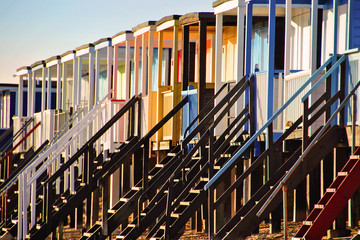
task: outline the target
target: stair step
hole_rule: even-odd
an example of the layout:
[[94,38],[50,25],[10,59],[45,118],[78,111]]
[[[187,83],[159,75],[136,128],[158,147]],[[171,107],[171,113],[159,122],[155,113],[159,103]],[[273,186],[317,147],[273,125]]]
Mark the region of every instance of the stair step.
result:
[[313,221],[303,221],[303,225],[311,226],[313,223]]
[[320,209],[323,209],[324,208],[324,204],[316,204],[315,203],[314,208]]
[[164,167],[164,164],[156,164],[155,167],[162,168]]
[[106,162],[111,161],[112,158],[110,157],[106,157],[105,160]]
[[340,172],[339,171],[338,176],[347,176],[348,174],[348,172]]
[[188,192],[191,193],[193,193],[198,194],[202,191],[199,189],[192,189]]
[[126,202],[130,199],[128,198],[120,198],[120,201],[125,202]]
[[327,187],[326,192],[331,193],[332,193],[336,192],[336,188],[328,188]]
[[167,153],[167,156],[171,157],[175,157],[176,155],[176,153],[170,152],[171,153]]
[[241,142],[230,142],[230,146],[241,146]]

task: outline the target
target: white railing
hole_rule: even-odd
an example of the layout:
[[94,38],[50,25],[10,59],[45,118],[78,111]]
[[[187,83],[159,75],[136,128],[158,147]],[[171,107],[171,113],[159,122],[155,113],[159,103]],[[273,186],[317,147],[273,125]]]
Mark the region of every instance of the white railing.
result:
[[[66,133],[50,146],[37,158],[28,165],[18,176],[19,191],[18,204],[18,239],[25,239],[28,232],[28,227],[33,227],[36,223],[36,185],[37,181],[42,174],[46,172],[50,176],[60,168],[60,157],[64,156],[64,162],[68,161],[69,157],[73,156],[79,148],[89,140],[95,132],[96,132],[114,115],[114,111],[119,109],[123,106],[124,102],[113,101],[109,100],[110,93],[99,103],[84,116],[79,116],[78,120]],[[122,140],[121,136],[117,133],[124,130],[123,126],[118,125],[112,128],[109,134],[105,134],[102,138],[95,143],[96,149],[100,150],[100,145],[104,144],[104,149],[108,148],[111,153],[114,149],[114,134],[118,141]],[[74,163],[70,168],[70,172],[68,171],[64,172],[65,190],[69,188],[70,192],[75,192],[75,182],[76,180]],[[27,210],[30,205],[30,225],[28,222]],[[56,192],[59,192],[60,182],[56,182]],[[81,172],[81,161],[78,161],[79,172]]]
[[[294,122],[301,116],[303,115],[303,106],[301,100],[305,93],[309,91],[312,85],[316,83],[324,74],[324,70],[315,78],[311,85],[309,85],[297,96],[293,102],[289,104],[289,107],[284,110],[284,114],[283,118],[284,124]],[[306,70],[291,74],[286,76],[284,84],[284,101],[287,101],[310,77],[310,70]],[[312,93],[310,101],[310,105],[317,101],[319,98],[325,91],[325,83],[323,83]],[[323,124],[322,118],[318,118],[312,125],[311,131],[315,131],[317,128]],[[318,109],[324,105],[320,105],[317,109]]]
[[[257,128],[264,125],[267,121],[267,116],[268,94],[268,73],[266,72],[256,73],[256,101],[255,99],[256,107],[256,124]],[[281,107],[284,102],[283,95],[283,75],[284,74],[280,73],[276,76],[274,76],[273,89],[273,112],[275,112]],[[282,117],[280,117],[273,122],[273,132],[283,132],[283,126]]]

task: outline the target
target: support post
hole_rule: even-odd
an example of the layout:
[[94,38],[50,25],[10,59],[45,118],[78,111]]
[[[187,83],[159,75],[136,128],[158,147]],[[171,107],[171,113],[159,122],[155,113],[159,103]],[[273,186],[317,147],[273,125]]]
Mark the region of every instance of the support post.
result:
[[19,118],[23,117],[23,101],[24,87],[22,86],[24,86],[23,82],[24,84],[23,76],[20,76],[19,79],[19,83],[18,100],[18,116]]
[[61,109],[61,98],[62,100],[61,91],[62,93],[61,89],[61,85],[62,71],[62,65],[60,61],[59,62],[57,65],[57,83],[56,100],[56,109],[59,110]]
[[89,58],[89,97],[89,104],[88,102],[89,110],[90,110],[93,108],[94,104],[95,84],[95,72],[94,67],[95,53],[93,49],[91,48],[90,47]]
[[48,73],[47,88],[47,108],[45,109],[51,109],[51,94],[52,82],[51,77],[52,73],[51,71],[51,67],[49,67],[47,73]]
[[291,59],[290,52],[290,41],[291,25],[292,11],[291,13],[292,5],[292,0],[286,0],[285,11],[285,44],[284,63],[284,77],[290,74],[290,57]]

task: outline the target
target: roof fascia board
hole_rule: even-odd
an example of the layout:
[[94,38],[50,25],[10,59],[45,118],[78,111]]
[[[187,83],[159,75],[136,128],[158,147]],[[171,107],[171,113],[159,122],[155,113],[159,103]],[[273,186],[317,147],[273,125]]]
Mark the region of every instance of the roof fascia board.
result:
[[133,33],[134,37],[136,37],[144,34],[150,31],[156,31],[156,27],[154,26],[147,26],[149,27],[145,27],[135,32],[134,31],[134,35]]
[[218,14],[227,12],[238,7],[244,7],[246,6],[245,1],[238,0],[234,0],[232,1],[226,2],[214,8],[214,14]]
[[134,37],[132,33],[127,33],[123,34],[112,39],[112,45],[114,46],[118,44],[122,43],[126,41],[130,41],[134,40]]
[[100,50],[100,49],[112,46],[112,44],[110,40],[109,41],[105,41],[96,45],[95,46],[95,50]]
[[175,26],[177,20],[172,20],[165,22],[160,25],[156,27],[156,31],[162,31],[164,30],[172,27]]
[[56,59],[51,61],[47,63],[46,62],[46,67],[51,67],[61,63],[61,59]]
[[75,53],[72,53],[68,54],[65,56],[61,58],[61,63],[64,63],[75,59],[76,58],[76,54]]
[[76,51],[76,56],[79,57],[95,51],[94,48],[95,47],[90,47]]
[[22,76],[27,74],[32,73],[32,71],[28,69],[23,69],[19,71],[15,74],[18,76]]

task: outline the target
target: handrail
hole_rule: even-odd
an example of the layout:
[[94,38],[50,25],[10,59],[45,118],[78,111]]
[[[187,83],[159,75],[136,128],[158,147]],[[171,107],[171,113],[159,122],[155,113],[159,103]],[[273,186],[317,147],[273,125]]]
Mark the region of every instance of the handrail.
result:
[[11,139],[10,139],[1,147],[0,152],[1,154],[8,149],[11,145],[20,135],[29,125],[34,119],[33,117],[29,117],[31,118],[27,119],[20,129],[15,133]]
[[86,151],[89,145],[93,144],[98,139],[120,118],[139,100],[139,97],[133,96],[128,102],[129,105],[124,107],[120,109],[116,115],[108,122],[93,136],[79,149],[76,153],[53,174],[50,178],[45,181],[45,184],[55,181],[61,174],[65,171],[76,161],[78,157]]
[[243,154],[248,147],[250,147],[260,134],[271,124],[284,110],[289,104],[293,102],[298,95],[312,82],[315,78],[332,60],[332,58],[329,58],[314,74],[287,100],[285,104],[281,106],[279,110],[272,116],[270,118],[245,144],[239,151],[235,153],[227,163],[214,175],[204,187],[205,190],[208,190],[218,179],[227,169],[231,167],[234,162]]
[[[348,55],[343,55],[326,73],[316,82],[306,94],[302,97],[301,101],[304,102],[315,90],[329,75],[333,73],[334,69],[335,71],[343,61],[346,60],[347,56]],[[334,58],[334,57],[335,56],[331,57]]]
[[2,163],[6,157],[7,157],[19,146],[33,133],[36,129],[40,126],[41,122],[38,122],[22,139],[11,149],[1,158],[0,163]]
[[237,82],[235,86],[228,92],[226,97],[222,98],[218,104],[207,114],[197,126],[196,128],[191,131],[187,137],[182,141],[182,145],[189,143],[192,139],[201,129],[201,128],[205,126],[205,125],[215,114],[217,112],[230,100],[233,96],[243,85],[246,81],[245,77],[244,77],[238,82]]
[[[57,142],[51,146],[44,154],[45,155],[44,157],[40,156],[43,160],[48,157],[52,152],[53,154],[53,150],[58,150],[58,151],[49,158],[46,161],[33,175],[27,182],[26,185],[28,186],[37,178],[38,178],[41,173],[38,172],[49,166],[54,158],[53,156],[59,154],[63,151],[64,147],[68,146],[71,143],[67,142],[66,143],[62,146],[61,142],[58,147],[58,142]],[[77,130],[77,135],[85,128],[89,125],[85,124],[78,127],[81,129],[78,129],[72,128],[63,135],[64,138],[65,136],[65,140],[71,137],[72,138],[76,137],[73,132]],[[91,122],[96,116],[91,113],[95,112],[97,109],[97,107],[101,108],[101,103],[103,103],[103,101],[95,107],[86,115],[90,116],[87,118],[83,118],[79,121],[86,121],[84,120]],[[59,147],[63,146],[60,150],[59,149],[59,148]],[[49,151],[49,154],[46,154],[47,151]],[[90,140],[94,138],[95,134]],[[86,145],[85,143],[84,146]]]
[[[219,106],[223,106],[229,99],[227,98],[223,98],[220,102],[217,107],[213,108],[193,131],[191,131],[189,135],[185,137],[181,144],[186,144],[191,141],[191,140],[195,135],[195,134],[201,130],[201,126],[204,125],[205,125],[205,123],[209,121],[210,117],[214,116],[216,112],[218,112],[221,107]],[[232,89],[228,94],[231,93],[229,96],[232,97],[242,86],[245,82],[245,77],[243,77]],[[147,190],[144,191],[139,199],[141,199],[149,192],[152,187],[152,186],[156,184],[156,180],[152,185],[149,186]],[[223,87],[227,85],[225,84],[224,84]],[[220,91],[219,89],[218,93]],[[188,97],[187,95],[186,98]]]
[[[12,180],[8,182],[8,184],[1,189],[0,190],[0,196],[2,196],[17,180],[17,179],[22,172],[24,171],[40,157],[41,157],[49,151],[48,155],[49,155],[55,150],[59,147],[57,141],[56,143],[50,146],[44,150],[44,149],[41,151],[36,155],[24,166],[23,171],[18,172],[12,179]],[[65,132],[65,134],[58,140],[61,141],[61,138],[65,138],[68,135],[72,136],[74,130],[73,128]],[[108,94],[104,97],[100,103],[101,103],[105,102],[110,95],[113,90],[110,90]],[[101,105],[99,104],[98,104],[88,113],[89,115],[92,111],[96,111],[95,109],[99,106]],[[44,156],[44,160],[46,157],[48,156]],[[82,120],[85,118],[81,119]]]
[[185,130],[184,133],[184,137],[186,137],[188,131],[196,122],[199,118],[209,107],[212,102],[214,102],[215,98],[218,97],[225,87],[231,84],[232,82],[228,83],[225,83],[217,92],[207,103],[202,109],[196,117],[189,125]]
[[355,92],[360,85],[360,80],[353,89],[347,96],[340,105],[334,112],[321,130],[311,142],[300,157],[295,163],[292,167],[283,178],[276,188],[264,204],[257,213],[258,214],[255,215],[260,216],[283,186],[286,186],[286,183],[289,178],[294,172],[303,160],[305,157],[313,147],[315,143],[322,135],[328,128],[332,122],[336,117],[337,114],[344,108],[346,104],[349,100],[351,96],[355,94]]
[[55,142],[61,137],[64,132],[64,130],[72,124],[79,115],[84,109],[82,108],[80,108],[76,110],[63,125],[61,128],[55,135],[51,140],[49,144],[50,145],[51,145]]

